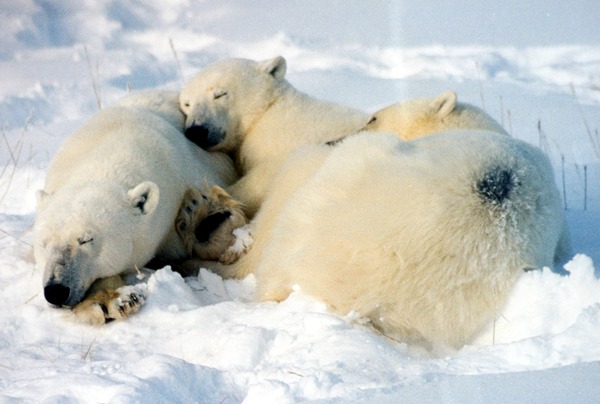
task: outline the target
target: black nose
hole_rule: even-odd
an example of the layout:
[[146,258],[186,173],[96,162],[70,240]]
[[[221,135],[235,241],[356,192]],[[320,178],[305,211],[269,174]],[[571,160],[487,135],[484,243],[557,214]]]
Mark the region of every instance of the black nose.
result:
[[52,304],[58,306],[63,306],[67,301],[69,297],[70,293],[70,289],[67,287],[60,284],[51,284],[44,287],[44,295],[47,301]]
[[193,125],[186,129],[185,133],[185,137],[203,149],[209,149],[214,146],[220,143],[222,136],[217,130],[211,126],[204,124],[200,125]]

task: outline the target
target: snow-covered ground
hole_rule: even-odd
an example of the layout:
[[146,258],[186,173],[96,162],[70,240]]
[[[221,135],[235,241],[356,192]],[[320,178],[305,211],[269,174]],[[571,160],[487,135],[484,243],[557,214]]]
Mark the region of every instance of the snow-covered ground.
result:
[[[480,1],[451,6],[449,2],[333,1],[325,2],[134,0],[127,2],[24,0],[0,3],[0,303],[0,402],[297,402],[597,402],[600,392],[600,161],[600,39],[598,35],[599,8],[594,0],[567,2]],[[46,165],[62,140],[98,110],[98,104],[108,105],[129,91],[153,87],[177,89],[206,63],[231,56],[265,59],[281,54],[288,59],[288,79],[298,88],[314,96],[371,111],[402,99],[455,89],[461,100],[485,107],[514,136],[545,148],[552,158],[566,207],[576,254],[566,267],[571,276],[560,276],[548,270],[524,273],[509,303],[496,320],[471,346],[439,356],[385,338],[347,318],[333,316],[322,303],[296,293],[280,304],[253,302],[254,280],[226,281],[207,271],[185,280],[165,267],[149,278],[147,304],[131,319],[98,328],[75,323],[68,311],[49,308],[43,297],[40,271],[35,268],[31,254],[31,228],[35,215],[35,191],[43,186]]]

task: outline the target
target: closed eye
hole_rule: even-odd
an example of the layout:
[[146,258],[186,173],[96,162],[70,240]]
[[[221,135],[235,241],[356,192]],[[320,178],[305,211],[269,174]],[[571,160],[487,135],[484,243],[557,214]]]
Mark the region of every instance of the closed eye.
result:
[[378,117],[374,116],[368,121],[367,125],[368,125],[372,124],[376,122],[377,118]]
[[227,95],[228,94],[226,90],[216,90],[213,95],[213,96],[215,100],[223,97]]
[[94,239],[93,237],[85,237],[87,238],[81,237],[83,238],[79,238],[78,241],[79,245],[84,245],[90,243],[91,243],[95,240]]

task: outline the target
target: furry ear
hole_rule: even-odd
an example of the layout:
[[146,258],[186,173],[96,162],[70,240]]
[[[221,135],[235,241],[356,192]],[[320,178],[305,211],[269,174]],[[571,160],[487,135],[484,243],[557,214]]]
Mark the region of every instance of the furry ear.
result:
[[127,192],[127,196],[129,200],[130,206],[139,211],[138,214],[147,214],[152,212],[158,204],[159,200],[159,188],[154,182],[146,181],[141,183]]
[[285,75],[286,71],[286,62],[285,58],[281,56],[276,57],[259,63],[259,70],[272,76],[276,79],[283,79]]
[[434,113],[440,117],[444,117],[450,114],[454,109],[456,107],[457,99],[456,93],[452,91],[448,91],[441,94],[434,99],[431,104],[431,108]]
[[40,207],[49,196],[49,194],[43,190],[40,190],[36,191],[36,201],[37,207]]
[[214,185],[209,191],[211,195],[215,197],[219,200],[227,199],[231,199],[230,195],[222,188],[216,185]]

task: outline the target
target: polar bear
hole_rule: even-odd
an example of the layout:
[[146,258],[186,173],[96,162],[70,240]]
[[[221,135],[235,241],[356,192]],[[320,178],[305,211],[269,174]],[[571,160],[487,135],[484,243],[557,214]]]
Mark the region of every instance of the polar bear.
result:
[[[464,129],[473,130],[487,130],[507,134],[505,130],[490,116],[482,110],[470,104],[458,102],[454,91],[446,91],[436,96],[402,101],[391,105],[372,114],[367,123],[361,130],[372,132],[388,132],[396,134],[400,139],[410,140],[444,130]],[[306,145],[289,154],[288,161],[280,167],[276,183],[272,183],[273,194],[265,198],[263,206],[251,223],[254,237],[253,248],[234,265],[225,266],[212,262],[203,262],[202,265],[211,269],[225,277],[241,278],[254,271],[260,259],[261,252],[268,241],[272,225],[282,207],[297,189],[312,176],[331,149],[319,145]],[[325,145],[332,146],[355,133],[351,133],[325,142]],[[191,223],[190,228],[195,226]]]
[[[401,342],[421,344],[429,348],[443,346],[459,348],[473,339],[501,309],[511,289],[523,271],[552,265],[564,250],[564,217],[550,162],[541,151],[514,138],[490,131],[456,130],[405,142],[390,134],[363,133],[349,137],[331,146],[313,146],[294,155],[283,168],[258,216],[266,225],[258,226],[261,249],[237,262],[253,260],[258,299],[282,301],[295,289],[324,301],[339,315],[353,314],[367,319],[384,334]],[[272,201],[275,209],[267,213]],[[284,197],[278,195],[279,185]]]
[[253,216],[258,209],[267,191],[270,182],[291,151],[303,145],[330,141],[358,131],[368,122],[368,114],[346,107],[327,102],[317,100],[297,90],[285,79],[286,61],[282,56],[259,62],[243,59],[230,59],[219,61],[204,68],[184,86],[180,96],[180,106],[186,117],[186,136],[201,147],[213,151],[221,151],[235,155],[242,178],[227,190],[236,199],[242,202],[249,216]]
[[[470,341],[500,310],[508,294],[522,271],[553,265],[569,257],[570,249],[563,213],[549,160],[540,150],[511,137],[484,112],[473,107],[460,107],[458,111],[469,109],[473,119],[451,119],[457,104],[453,92],[429,100],[445,100],[443,114],[432,114],[428,130],[411,129],[420,136],[433,135],[408,142],[397,139],[412,132],[399,129],[417,127],[406,117],[402,126],[395,124],[386,127],[393,135],[367,132],[324,144],[307,145],[292,152],[275,177],[270,191],[254,221],[254,244],[250,251],[233,265],[211,267],[225,277],[241,277],[255,272],[258,299],[281,301],[295,288],[326,302],[340,315],[355,313],[370,320],[377,329],[397,340],[432,346],[445,345],[457,348]],[[375,113],[379,124],[393,121],[394,107]],[[422,108],[430,108],[432,102],[421,102]],[[415,119],[424,115],[413,109]]]
[[470,104],[458,102],[456,93],[452,91],[447,91],[435,96],[408,100],[393,104],[374,113],[363,130],[394,133],[404,140],[411,140],[437,132],[460,129],[471,130],[476,129],[493,131],[499,133],[508,134],[502,126],[489,115],[479,108]]
[[[393,135],[368,131],[322,144],[305,145],[292,152],[279,170],[259,212],[252,222],[254,241],[252,249],[233,265],[208,266],[225,277],[243,277],[249,273],[255,273],[258,299],[281,301],[297,288],[326,302],[340,315],[355,313],[366,318],[383,333],[400,341],[423,344],[428,347],[442,345],[458,348],[471,340],[500,310],[521,272],[562,262],[570,255],[569,237],[549,160],[540,150],[510,137],[491,117],[475,107],[456,103],[456,94],[448,92],[432,98],[405,102],[378,112],[365,128],[389,130]],[[413,111],[398,121],[393,114]],[[398,139],[423,137],[408,143]]]
[[185,192],[190,188],[206,189],[214,185],[224,187],[234,182],[237,177],[233,161],[224,153],[209,153],[197,147],[183,136],[184,118],[178,107],[178,93],[166,91],[149,91],[129,96],[115,106],[102,110],[83,127],[67,138],[52,160],[48,170],[44,190],[38,191],[37,215],[34,228],[34,254],[37,266],[44,271],[43,278],[44,294],[47,301],[55,306],[74,306],[81,302],[92,283],[98,279],[122,274],[142,267],[156,256],[170,261],[187,257],[186,249],[175,228],[175,219]]
[[[429,136],[440,132],[458,130],[483,130],[508,135],[504,128],[486,112],[475,106],[464,102],[458,102],[456,93],[452,91],[446,91],[436,96],[414,99],[398,102],[375,112],[371,117],[367,125],[362,129],[366,131],[387,132],[392,133],[404,140],[413,140],[425,136]],[[556,266],[561,266],[570,258],[571,248],[569,231],[565,219],[563,223],[562,237],[557,247],[555,261]],[[555,268],[560,272],[560,268]]]

